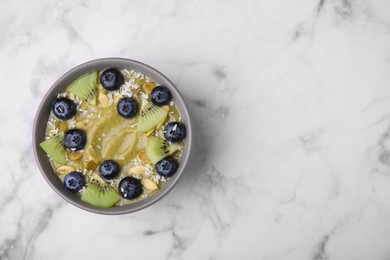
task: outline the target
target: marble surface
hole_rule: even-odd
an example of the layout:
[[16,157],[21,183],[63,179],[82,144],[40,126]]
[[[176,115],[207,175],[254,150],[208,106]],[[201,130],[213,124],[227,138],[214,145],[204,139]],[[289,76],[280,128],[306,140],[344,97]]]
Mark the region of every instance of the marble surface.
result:
[[[2,100],[0,104],[0,163],[2,171],[0,185],[0,259],[214,259],[239,259],[390,260],[390,2],[386,0],[336,0],[186,1],[172,0],[98,1],[0,0],[0,61]],[[182,179],[170,194],[152,207],[133,214],[120,216],[102,216],[83,211],[65,202],[46,184],[35,163],[31,146],[32,123],[38,104],[53,82],[69,69],[88,60],[112,56],[131,58],[150,64],[167,75],[178,87],[186,99],[195,124],[195,144],[190,164]]]

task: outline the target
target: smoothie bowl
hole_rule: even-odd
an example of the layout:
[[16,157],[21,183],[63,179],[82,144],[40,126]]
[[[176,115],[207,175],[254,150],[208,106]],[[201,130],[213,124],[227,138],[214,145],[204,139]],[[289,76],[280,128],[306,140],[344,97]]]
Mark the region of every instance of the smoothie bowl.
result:
[[172,189],[182,175],[189,156],[192,136],[192,130],[188,111],[180,94],[173,84],[161,73],[149,66],[133,60],[118,58],[106,58],[88,62],[74,68],[59,79],[50,89],[39,106],[35,119],[33,131],[33,148],[37,163],[46,181],[59,195],[72,204],[87,211],[103,214],[126,214],[142,209],[158,201]]

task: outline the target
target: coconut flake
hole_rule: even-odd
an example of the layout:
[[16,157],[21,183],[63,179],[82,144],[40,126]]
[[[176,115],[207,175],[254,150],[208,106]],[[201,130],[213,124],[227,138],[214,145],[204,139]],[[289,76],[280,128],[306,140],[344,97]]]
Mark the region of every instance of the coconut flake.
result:
[[120,90],[120,95],[123,96],[131,97],[133,93],[132,92],[131,88],[132,86],[132,82],[130,81],[126,81],[128,82],[125,82],[122,86]]
[[110,105],[112,105],[113,101],[113,93],[111,92],[110,91],[107,95],[107,97],[109,101]]
[[76,124],[76,122],[74,118],[72,118],[69,122],[70,128],[74,128]]
[[141,93],[141,97],[146,100],[149,98],[149,95],[145,93]]
[[123,69],[122,71],[123,75],[124,73],[126,77],[127,77],[131,76],[131,74],[127,69]]

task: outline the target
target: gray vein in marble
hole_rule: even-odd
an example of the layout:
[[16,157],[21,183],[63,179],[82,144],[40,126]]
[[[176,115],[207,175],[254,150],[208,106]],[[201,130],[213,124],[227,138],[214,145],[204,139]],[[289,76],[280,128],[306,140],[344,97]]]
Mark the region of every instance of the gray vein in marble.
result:
[[352,5],[350,1],[348,0],[339,0],[337,4],[336,4],[334,8],[336,13],[342,17],[346,19],[352,15]]
[[226,79],[227,75],[223,67],[216,66],[213,70],[213,74],[214,74],[218,81],[222,81],[222,80]]
[[[301,55],[305,57],[306,54],[310,49],[314,41],[314,36],[316,25],[318,21],[320,13],[320,9],[321,11],[323,4],[321,6],[321,2],[325,2],[327,0],[321,0],[320,4],[318,5],[322,7],[319,9],[317,7],[317,12],[313,19],[313,17],[309,17],[302,23],[297,24],[294,29],[291,38],[290,42],[292,42],[296,41],[300,39],[304,36],[308,36],[310,40],[309,43],[303,51]],[[289,43],[288,46],[290,46]]]
[[375,126],[381,124],[385,122],[387,123],[389,121],[390,117],[390,113],[383,113],[383,115],[379,118],[373,122],[369,125],[370,127]]
[[193,100],[193,103],[197,106],[201,107],[202,108],[206,108],[208,106],[207,101],[203,100]]
[[[145,237],[157,235],[161,233],[169,233],[172,235],[173,241],[173,245],[170,249],[165,259],[182,259],[181,256],[185,251],[186,248],[190,245],[192,238],[190,237],[180,235],[176,230],[177,226],[175,221],[173,221],[173,223],[168,226],[158,230],[154,229],[147,230],[143,232],[143,236],[147,236]],[[177,210],[180,210],[184,207],[177,205],[169,205],[174,211],[174,215],[177,215]]]
[[[62,204],[60,204],[54,207],[45,208],[43,212],[39,212],[38,215],[34,216],[36,221],[32,226],[34,227],[27,227],[22,226],[22,222],[27,221],[24,219],[32,217],[26,210],[23,205],[23,211],[21,217],[18,222],[18,228],[16,233],[13,238],[6,239],[4,245],[0,249],[0,260],[15,259],[32,259],[34,255],[35,251],[34,246],[36,239],[46,228],[49,223],[54,211]],[[29,229],[29,232],[25,232],[27,228]]]
[[22,227],[21,220],[22,219],[18,220],[17,229],[14,237],[5,239],[5,240],[3,244],[0,248],[0,259],[4,260],[9,259],[13,259],[8,257],[16,251],[19,250],[23,234],[22,233]]
[[327,0],[320,0],[317,6],[316,11],[317,9],[317,14],[319,14],[324,6],[326,1]]
[[[206,172],[213,174],[213,173],[217,173],[217,175],[212,177],[207,173],[205,179],[211,183],[207,184],[203,181],[200,185],[207,186],[200,191],[198,191],[204,193],[202,197],[203,210],[204,210],[206,215],[207,213],[211,222],[216,230],[219,234],[223,234],[227,232],[231,225],[234,220],[225,220],[217,209],[217,204],[209,199],[214,197],[225,196],[227,186],[227,182],[226,178],[218,180],[216,179],[221,178],[221,174],[215,169]],[[211,194],[211,192],[207,192],[210,188],[215,189],[214,193],[219,190],[219,195]],[[237,208],[237,206],[234,201],[230,201],[232,202],[232,207]]]
[[[61,19],[63,25],[68,32],[70,36],[70,39],[74,42],[78,40],[79,41],[84,45],[85,45],[90,52],[91,53],[93,53],[93,51],[92,47],[87,40],[84,39],[77,29],[75,29],[73,25],[72,25],[67,21],[65,17]],[[64,14],[65,16],[65,13]]]
[[172,227],[167,227],[169,228],[165,228],[160,230],[148,230],[144,231],[143,235],[146,236],[152,236],[163,232],[167,232],[172,230]]
[[327,251],[327,247],[331,238],[332,238],[340,227],[341,225],[345,225],[344,224],[340,224],[335,226],[327,233],[323,235],[320,241],[317,246],[313,257],[312,260],[329,260],[330,258]]
[[25,149],[20,156],[20,168],[25,171],[28,172],[32,172],[36,169],[30,162],[34,160],[33,151],[32,147],[30,146]]
[[380,147],[379,156],[379,160],[382,164],[389,165],[390,165],[390,128],[387,129],[387,130],[382,136],[379,141],[379,149]]
[[201,108],[206,109],[208,110],[208,114],[212,117],[216,119],[224,120],[229,114],[230,110],[228,106],[222,105],[220,105],[216,107],[212,105],[211,104],[211,103],[204,99],[203,100],[197,99],[195,99],[191,101],[197,106]]
[[189,246],[190,242],[190,239],[179,235],[173,230],[172,229],[172,234],[174,243],[173,247],[169,253],[166,258],[167,260],[172,259],[182,259],[181,255],[185,252],[185,249]]
[[27,243],[24,249],[24,254],[23,259],[32,259],[34,255],[35,251],[34,244],[36,240],[36,239],[45,229],[48,225],[53,215],[54,210],[58,208],[59,207],[54,207],[56,208],[47,208],[40,214],[38,223],[37,223],[35,227],[34,232],[29,238]]
[[374,106],[378,105],[379,104],[383,104],[381,103],[386,102],[390,100],[390,96],[383,96],[385,97],[380,97],[372,99],[372,101],[366,106],[361,110],[361,112],[365,112],[369,110]]
[[215,118],[217,119],[221,119],[222,120],[226,118],[229,114],[229,107],[221,105],[211,111],[210,115]]
[[226,177],[213,165],[214,166],[211,166],[209,170],[204,173],[198,181],[199,185],[207,190],[211,190],[211,189],[220,191],[224,192],[225,190]]
[[16,188],[9,194],[3,195],[3,199],[0,203],[1,203],[2,207],[0,211],[1,214],[5,209],[8,204],[15,203],[15,201],[18,201],[18,198],[16,196],[18,190]]
[[[90,53],[94,53],[91,45],[88,41],[84,39],[84,36],[80,34],[79,30],[74,26],[67,16],[70,13],[74,11],[74,9],[81,7],[79,6],[87,7],[87,1],[80,1],[80,3],[76,5],[70,6],[65,7],[67,8],[56,8],[55,16],[53,20],[53,22],[59,26],[61,30],[62,29],[66,31],[68,36],[68,40],[73,44],[78,41],[85,46],[86,46]],[[54,4],[57,6],[59,5],[60,1],[56,1]],[[63,61],[57,61],[60,65]],[[64,56],[68,56],[67,52]]]
[[[214,227],[221,235],[226,233],[234,222],[237,216],[240,212],[240,208],[234,199],[237,194],[246,194],[244,185],[235,179],[228,178],[213,165],[209,169],[203,172],[203,174],[199,175],[196,181],[198,185],[194,192],[202,199],[203,210],[205,210],[207,215],[210,219]],[[229,197],[229,204],[223,205],[228,208],[229,215],[228,218],[221,216],[216,204],[215,200],[211,199],[216,196],[225,198]],[[235,195],[227,195],[228,191]]]
[[181,61],[169,59],[165,61],[171,64],[175,65],[179,67],[191,67],[199,64],[201,62],[197,61]]
[[[304,56],[308,52],[314,41],[317,24],[320,17],[321,12],[324,10],[325,6],[328,2],[327,0],[320,0],[316,7],[316,12],[314,17],[308,17],[304,22],[299,24],[296,26],[292,35],[291,41],[296,41],[304,35],[308,35],[310,38],[310,42],[307,47],[303,53]],[[335,14],[344,19],[349,18],[352,14],[352,3],[348,0],[338,0],[331,3],[333,7]]]
[[[352,5],[350,1],[348,0],[338,0],[332,2],[335,13],[342,17],[347,18],[352,15]],[[317,6],[317,14],[321,14],[320,13],[323,9],[327,1],[328,0],[320,0]]]
[[341,187],[340,178],[337,176],[340,176],[340,172],[334,166],[331,161],[327,158],[326,154],[322,151],[320,151],[319,154],[320,157],[326,166],[327,166],[329,175],[331,178],[331,184],[329,189],[330,189],[332,196],[332,197],[336,198],[340,196],[341,191]]
[[328,260],[329,258],[326,252],[326,247],[329,241],[330,237],[329,235],[324,235],[320,242],[318,246],[317,252],[315,254],[313,258],[313,260]]
[[303,147],[306,152],[310,152],[315,150],[319,150],[317,149],[321,147],[317,144],[318,139],[320,138],[324,131],[322,128],[310,132],[299,137],[300,142],[302,143]]
[[[2,203],[2,210],[7,210],[7,205],[18,203],[21,208],[21,213],[17,221],[18,225],[14,237],[6,238],[2,247],[0,247],[0,259],[31,259],[34,253],[34,244],[35,240],[45,229],[52,216],[54,210],[62,204],[59,204],[54,207],[49,207],[43,208],[43,213],[39,210],[35,213],[30,213],[29,205],[25,204],[22,199],[22,193],[23,184],[31,182],[33,174],[31,174],[35,169],[31,163],[33,161],[32,148],[28,147],[20,155],[18,170],[26,174],[23,175],[15,174],[11,175],[14,186],[9,195],[4,197],[4,201]],[[33,217],[36,222],[30,223],[29,227],[22,225],[27,221],[25,220],[31,218]],[[12,170],[13,166],[8,168]],[[25,232],[28,228],[29,232]]]
[[11,253],[14,249],[17,243],[21,238],[22,235],[20,229],[21,231],[21,223],[19,222],[15,237],[6,239],[0,247],[0,259],[3,260],[10,259],[9,257]]
[[[0,203],[2,206],[0,210],[0,214],[5,209],[7,205],[13,202],[17,199],[16,195],[18,194],[18,189],[17,180],[15,179],[15,175],[12,169],[10,170],[11,174],[12,186],[13,186],[11,190],[12,191],[7,194],[4,194],[0,193],[3,196],[0,196],[1,198]],[[11,185],[11,183],[8,183],[8,185]]]
[[22,33],[17,36],[20,40],[18,44],[13,47],[15,52],[17,52],[22,50],[25,48],[31,47],[35,44],[39,42],[39,37],[32,32],[31,31],[27,31]]
[[[229,109],[222,105],[213,106],[207,99],[193,99],[191,103],[195,106],[191,110],[194,116],[193,118],[196,136],[194,146],[196,149],[192,157],[190,164],[190,169],[196,165],[196,172],[198,173],[195,177],[196,185],[190,187],[200,200],[201,198],[202,209],[219,235],[225,234],[234,222],[240,212],[240,209],[234,198],[237,194],[245,194],[245,190],[247,190],[241,182],[235,179],[229,178],[227,174],[223,174],[217,167],[209,161],[210,153],[210,141],[216,132],[221,131],[216,128],[213,129],[203,123],[208,117],[223,120],[229,115]],[[221,216],[216,204],[215,199],[223,199],[229,198],[229,204],[217,205],[226,209],[229,214]],[[202,110],[207,112],[206,117],[202,116]],[[178,245],[183,245],[183,243],[178,243]],[[181,237],[181,240],[186,239]],[[186,241],[185,245],[189,244]]]

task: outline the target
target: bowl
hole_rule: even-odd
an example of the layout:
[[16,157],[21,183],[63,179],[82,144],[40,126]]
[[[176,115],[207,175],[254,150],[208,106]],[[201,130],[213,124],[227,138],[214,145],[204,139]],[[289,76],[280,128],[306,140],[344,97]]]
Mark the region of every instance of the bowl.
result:
[[[114,215],[131,213],[145,208],[155,203],[161,199],[171,191],[182,175],[189,158],[192,140],[192,127],[188,110],[182,97],[178,90],[171,81],[160,72],[152,67],[137,61],[123,58],[103,58],[84,63],[72,69],[66,73],[59,79],[58,79],[48,91],[41,102],[36,113],[33,128],[32,141],[35,158],[38,166],[44,178],[54,191],[67,201],[73,205],[84,210],[100,214]],[[187,134],[184,140],[185,144],[180,163],[176,173],[170,178],[162,188],[152,195],[140,201],[134,203],[121,206],[114,206],[110,208],[99,208],[82,201],[79,196],[67,190],[52,168],[45,152],[40,148],[39,143],[44,140],[46,126],[51,110],[51,101],[56,98],[57,94],[64,91],[66,87],[79,77],[90,71],[104,69],[109,67],[114,67],[139,71],[148,76],[161,85],[168,87],[181,114],[182,120],[186,126]]]

